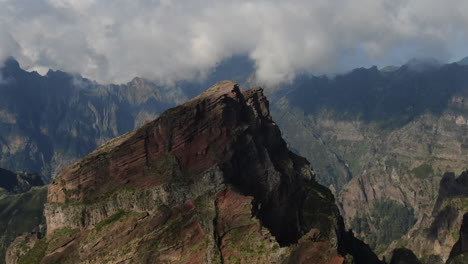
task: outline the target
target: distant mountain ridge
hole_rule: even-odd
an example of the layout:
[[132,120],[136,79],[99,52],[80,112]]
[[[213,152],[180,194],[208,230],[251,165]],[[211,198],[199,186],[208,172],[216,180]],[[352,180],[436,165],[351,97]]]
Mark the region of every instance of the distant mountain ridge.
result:
[[[376,236],[362,230],[384,228],[395,236],[407,234],[415,226],[432,221],[432,209],[437,199],[440,181],[446,172],[461,173],[468,163],[468,90],[468,68],[462,61],[454,64],[429,63],[429,67],[420,61],[415,60],[408,64],[386,70],[360,68],[334,77],[301,75],[290,83],[283,84],[271,91],[267,88],[265,92],[270,98],[273,117],[281,129],[283,136],[291,149],[312,161],[318,182],[330,187],[336,195],[338,204],[349,226],[357,235],[383,253],[390,242],[383,236]],[[0,146],[0,165],[8,169],[41,172],[49,180],[70,164],[107,140],[123,134],[156,117],[164,110],[193,97],[209,85],[204,82],[179,82],[173,87],[165,87],[137,77],[126,85],[101,85],[83,78],[58,71],[52,71],[45,76],[23,71],[13,60],[0,70]],[[212,83],[229,78],[231,69],[237,82],[251,86],[254,65],[247,57],[239,56],[221,64],[206,78]],[[406,217],[403,222],[393,221],[388,216],[389,211],[403,213]],[[386,220],[376,223],[371,215],[380,215]]]
[[36,174],[24,172],[18,172],[16,173],[0,168],[0,188],[2,188],[6,191],[10,193],[18,193],[25,192],[29,190],[35,186],[40,186],[45,184],[41,178],[41,176]]
[[[468,164],[468,67],[454,63],[430,67],[422,71],[415,71],[408,65],[404,65],[395,70],[382,72],[375,67],[356,69],[349,73],[333,77],[311,77],[292,84],[295,88],[285,95],[273,102],[272,114],[283,132],[286,141],[299,153],[313,161],[319,182],[329,186],[336,191],[337,201],[349,227],[356,231],[357,236],[374,246],[378,253],[384,253],[390,242],[399,237],[403,238],[415,226],[425,225],[427,229],[432,217],[432,211],[437,200],[440,180],[446,172],[461,173]],[[398,212],[406,217],[401,221],[394,221],[390,212]],[[446,260],[448,252],[426,248],[426,252],[441,253]],[[461,221],[458,217],[453,226],[459,225]],[[451,244],[444,244],[441,248],[451,248]],[[408,247],[417,245],[408,243]],[[418,254],[424,251],[418,248]],[[436,243],[446,243],[441,240]]]
[[0,150],[0,166],[14,170],[37,172],[45,176],[48,181],[61,170],[79,157],[88,153],[98,145],[109,139],[127,132],[137,127],[146,120],[152,119],[164,110],[187,98],[177,89],[163,88],[145,80],[137,78],[125,85],[110,85],[104,86],[80,77],[57,71],[49,71],[44,77],[34,72],[29,73],[21,69],[16,61],[10,58],[0,70],[2,77],[5,81],[0,86],[0,142],[2,146]]
[[226,79],[228,75],[242,84],[246,82],[253,70],[253,62],[244,56],[237,56],[219,64],[204,82],[180,82],[173,86],[164,86],[138,77],[126,84],[118,85],[102,85],[76,75],[50,70],[44,77],[35,72],[27,72],[21,69],[17,61],[10,57],[0,69],[0,142],[0,166],[11,170],[36,172],[44,176],[47,181],[59,174],[60,170],[64,168],[80,157],[90,152],[99,145],[108,140],[137,128],[147,120],[152,120],[163,111],[180,103],[198,94],[209,84]]

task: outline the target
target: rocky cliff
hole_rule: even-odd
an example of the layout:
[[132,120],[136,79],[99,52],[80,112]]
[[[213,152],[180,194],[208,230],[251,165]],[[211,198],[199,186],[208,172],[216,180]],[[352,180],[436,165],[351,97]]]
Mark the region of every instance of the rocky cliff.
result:
[[[467,165],[468,119],[468,67],[450,63],[415,73],[407,64],[390,72],[377,70],[376,66],[368,69],[361,68],[333,78],[323,77],[312,77],[297,81],[291,91],[274,102],[272,115],[281,127],[286,141],[299,153],[314,162],[318,181],[336,191],[337,201],[347,224],[361,238],[368,243],[379,253],[383,253],[390,243],[406,236],[413,227],[433,221],[433,210],[438,196],[439,184],[445,172],[461,173]],[[448,249],[454,244],[448,243],[442,246]],[[431,246],[426,252],[435,250]]]
[[459,230],[464,220],[464,215],[468,210],[468,171],[464,171],[457,177],[452,173],[445,173],[441,181],[437,199],[430,217],[426,217],[415,225],[409,232],[407,236],[401,238],[392,244],[391,247],[400,246],[405,246],[410,249],[424,260],[428,259],[430,255],[438,256],[445,261],[453,254],[453,248],[457,241],[461,239]]
[[37,73],[24,71],[14,59],[9,58],[0,69],[0,74],[4,80],[0,84],[0,167],[15,171],[26,171],[39,173],[44,176],[44,180],[48,181],[59,174],[61,170],[110,139],[132,130],[142,125],[145,120],[151,120],[158,116],[164,110],[186,100],[185,94],[177,88],[163,87],[137,77],[127,84],[117,85],[101,85],[76,75],[50,70],[44,77]]
[[241,92],[235,83],[226,81],[216,84],[200,95],[182,105],[168,110],[155,120],[132,132],[108,142],[66,169],[50,184],[45,213],[47,224],[47,236],[39,240],[20,238],[9,248],[8,263],[98,263],[322,263],[380,263],[376,257],[365,244],[354,238],[351,232],[344,232],[344,225],[330,191],[315,181],[314,173],[308,161],[288,150],[279,129],[270,116],[268,102],[260,87]]
[[39,172],[47,182],[60,174],[61,170],[109,140],[140,127],[146,120],[152,120],[165,110],[201,93],[207,87],[221,80],[230,79],[244,83],[253,72],[254,63],[245,57],[235,56],[218,65],[207,77],[205,81],[183,82],[172,85],[164,85],[137,77],[125,84],[116,84],[103,85],[74,74],[50,70],[44,77],[37,73],[24,71],[17,62],[12,58],[0,63],[0,75],[3,79],[0,83],[0,167],[15,171]]

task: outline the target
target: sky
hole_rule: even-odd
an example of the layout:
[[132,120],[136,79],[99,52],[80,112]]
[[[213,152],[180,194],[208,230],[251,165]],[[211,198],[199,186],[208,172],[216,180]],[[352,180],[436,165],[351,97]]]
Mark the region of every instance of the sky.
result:
[[456,61],[468,55],[468,0],[293,0],[289,1],[265,0],[250,1],[238,0],[6,0],[0,0],[0,62],[11,55],[18,60],[23,68],[44,73],[50,68],[79,74],[102,83],[124,83],[137,76],[161,82],[170,83],[180,80],[194,80],[202,78],[224,59],[237,55],[247,55],[254,61],[258,80],[265,83],[278,83],[290,80],[299,73],[332,74],[347,71],[355,67],[377,65],[400,65],[412,58],[432,57],[445,62]]

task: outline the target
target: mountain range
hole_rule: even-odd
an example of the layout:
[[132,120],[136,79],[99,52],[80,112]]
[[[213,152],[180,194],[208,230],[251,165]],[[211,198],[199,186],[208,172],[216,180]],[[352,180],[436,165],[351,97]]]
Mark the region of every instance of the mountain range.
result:
[[[460,238],[459,231],[467,206],[466,190],[462,185],[467,165],[468,127],[468,66],[462,61],[451,64],[443,64],[425,60],[412,60],[404,66],[380,69],[376,67],[356,69],[333,77],[302,75],[290,82],[264,91],[270,99],[271,114],[289,147],[294,152],[307,158],[312,164],[318,182],[330,188],[336,199],[337,207],[346,224],[341,230],[352,229],[357,237],[368,243],[380,256],[390,256],[394,248],[408,247],[425,263],[438,257],[445,262],[450,256],[453,246]],[[163,111],[195,96],[213,83],[225,79],[234,79],[243,86],[250,86],[254,81],[254,64],[245,57],[236,57],[222,63],[202,82],[181,82],[171,86],[161,85],[138,77],[124,85],[101,85],[79,76],[53,70],[44,76],[22,70],[14,59],[9,59],[1,69],[0,98],[0,139],[1,145],[0,166],[15,171],[29,171],[41,173],[43,181],[48,182],[60,175],[66,175],[69,165],[111,139],[129,132],[158,117]],[[447,197],[447,190],[462,190],[453,197]]]
[[166,111],[156,119],[131,132],[108,142],[69,167],[49,184],[45,214],[47,225],[47,235],[39,240],[35,235],[18,237],[7,252],[7,263],[327,263],[380,263],[375,254],[363,243],[344,230],[344,225],[330,190],[314,181],[315,176],[307,160],[289,151],[269,113],[269,104],[261,88],[253,88],[242,92],[234,82],[226,81],[215,84],[200,95],[179,106]]

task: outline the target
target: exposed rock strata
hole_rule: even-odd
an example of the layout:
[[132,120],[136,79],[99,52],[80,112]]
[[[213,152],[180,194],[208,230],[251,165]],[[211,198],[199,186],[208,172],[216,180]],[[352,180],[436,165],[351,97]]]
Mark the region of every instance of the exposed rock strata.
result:
[[[66,263],[136,263],[154,262],[165,263],[320,263],[340,264],[353,258],[356,263],[380,263],[375,255],[362,243],[346,232],[331,192],[316,182],[309,162],[288,150],[279,130],[269,114],[268,103],[260,87],[241,92],[235,83],[226,81],[215,85],[200,95],[182,105],[167,111],[158,118],[135,131],[107,143],[68,168],[50,184],[46,207],[47,235],[39,245],[47,244],[37,259],[43,263],[61,262]],[[35,245],[29,252],[19,254],[18,260],[34,257],[31,252],[39,251]]]

